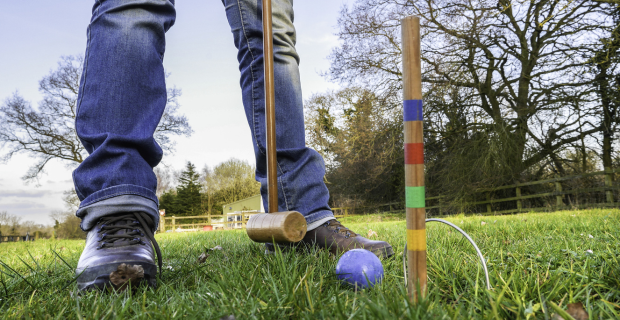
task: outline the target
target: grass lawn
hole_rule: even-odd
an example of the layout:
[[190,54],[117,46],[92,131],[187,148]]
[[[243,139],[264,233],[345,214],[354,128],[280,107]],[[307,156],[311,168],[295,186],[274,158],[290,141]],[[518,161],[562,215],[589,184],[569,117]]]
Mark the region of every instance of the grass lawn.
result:
[[[414,319],[551,319],[550,301],[564,309],[568,303],[582,302],[591,319],[620,319],[620,209],[606,209],[502,216],[451,217],[447,219],[465,230],[476,241],[488,262],[492,291],[486,291],[483,274],[473,248],[461,235],[442,224],[429,223],[427,227],[429,291],[427,299],[416,306],[408,303],[403,278],[402,253],[405,240],[404,215],[374,215],[343,218],[345,225],[364,235],[371,229],[377,232],[378,238],[389,241],[395,249],[395,258],[384,260],[385,280],[373,289],[355,292],[339,284],[334,271],[337,259],[322,251],[290,252],[268,256],[264,255],[262,245],[252,243],[242,231],[225,231],[156,235],[164,256],[164,270],[156,290],[145,288],[132,292],[75,294],[74,271],[84,242],[44,240],[31,243],[0,243],[0,317],[25,319],[34,318],[84,319],[91,318],[189,318],[218,319],[232,314],[238,319],[318,319],[322,318],[357,319],[409,318]],[[209,253],[205,263],[198,263],[197,258],[203,252]],[[223,250],[208,250],[219,245]]]

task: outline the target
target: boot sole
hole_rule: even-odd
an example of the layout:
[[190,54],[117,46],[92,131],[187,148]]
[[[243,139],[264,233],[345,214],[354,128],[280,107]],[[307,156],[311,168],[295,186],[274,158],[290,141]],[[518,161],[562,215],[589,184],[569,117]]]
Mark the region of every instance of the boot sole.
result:
[[118,266],[124,263],[128,265],[140,265],[144,270],[144,278],[140,279],[137,283],[130,283],[131,287],[134,288],[144,285],[148,285],[149,287],[156,288],[156,284],[157,266],[152,264],[136,261],[126,261],[128,262],[123,262],[101,265],[93,267],[88,267],[82,271],[75,273],[79,274],[77,281],[78,289],[80,291],[115,289],[114,285],[110,279],[110,274],[118,269]]

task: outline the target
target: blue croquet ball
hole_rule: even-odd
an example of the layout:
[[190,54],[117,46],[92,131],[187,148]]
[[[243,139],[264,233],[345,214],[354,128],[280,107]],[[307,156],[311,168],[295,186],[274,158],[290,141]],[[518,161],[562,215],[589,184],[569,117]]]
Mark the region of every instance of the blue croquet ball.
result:
[[336,265],[336,273],[338,278],[352,286],[359,288],[365,288],[372,287],[377,283],[381,281],[384,275],[383,267],[378,257],[370,251],[363,249],[353,249],[343,254]]

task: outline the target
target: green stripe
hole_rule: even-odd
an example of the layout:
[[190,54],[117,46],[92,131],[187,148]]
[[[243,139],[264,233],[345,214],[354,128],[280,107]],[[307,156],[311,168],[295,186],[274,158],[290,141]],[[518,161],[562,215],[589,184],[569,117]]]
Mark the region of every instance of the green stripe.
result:
[[406,187],[406,207],[409,208],[424,208],[425,206],[425,187],[421,186],[423,187]]

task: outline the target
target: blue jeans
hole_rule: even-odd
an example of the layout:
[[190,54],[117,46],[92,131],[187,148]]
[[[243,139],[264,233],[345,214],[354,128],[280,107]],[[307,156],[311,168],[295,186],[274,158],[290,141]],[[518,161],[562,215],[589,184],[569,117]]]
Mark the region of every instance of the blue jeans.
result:
[[[97,0],[93,8],[93,15],[88,30],[88,40],[77,105],[76,130],[81,141],[90,154],[73,173],[75,189],[81,201],[77,214],[82,220],[82,228],[89,231],[100,217],[121,212],[144,211],[158,221],[158,200],[155,194],[157,180],[153,170],[162,158],[162,150],[153,137],[166,104],[166,91],[164,70],[162,65],[165,48],[165,33],[174,23],[176,16],[173,0]],[[322,157],[315,151],[305,146],[303,106],[298,66],[299,60],[295,47],[292,0],[273,0],[274,60],[276,87],[276,129],[279,199],[279,211],[300,211],[306,218],[310,229],[334,217],[328,205],[329,194],[323,180],[325,169]],[[256,178],[261,184],[261,193],[266,204],[266,173],[262,33],[262,2],[258,0],[222,0],[237,48],[244,108],[251,131],[256,161]]]

